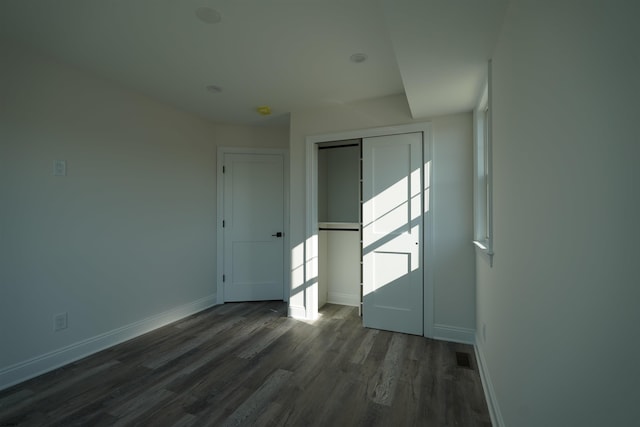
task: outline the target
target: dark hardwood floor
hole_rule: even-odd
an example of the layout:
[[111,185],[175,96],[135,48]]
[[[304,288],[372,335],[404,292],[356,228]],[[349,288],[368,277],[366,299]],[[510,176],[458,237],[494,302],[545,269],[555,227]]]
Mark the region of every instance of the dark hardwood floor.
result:
[[[491,426],[472,347],[403,334],[362,328],[356,308],[333,305],[324,306],[319,321],[312,323],[286,318],[286,304],[280,302],[225,304],[202,312],[8,389],[0,392],[0,426],[108,426],[131,425],[167,426],[464,426]],[[458,366],[455,352],[470,352],[471,369]]]

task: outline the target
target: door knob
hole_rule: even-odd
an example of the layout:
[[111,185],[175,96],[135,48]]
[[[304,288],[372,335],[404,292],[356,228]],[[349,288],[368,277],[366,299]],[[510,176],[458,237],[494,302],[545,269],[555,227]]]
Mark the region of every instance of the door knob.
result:
[[283,236],[283,232],[277,232],[276,234],[272,234],[272,236],[277,237],[279,238]]

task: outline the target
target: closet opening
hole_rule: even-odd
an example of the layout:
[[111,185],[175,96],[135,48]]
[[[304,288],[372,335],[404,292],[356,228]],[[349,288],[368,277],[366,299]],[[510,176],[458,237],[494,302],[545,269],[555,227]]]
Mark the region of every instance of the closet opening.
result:
[[362,217],[361,205],[362,193],[362,139],[347,140],[317,143],[317,174],[318,262],[318,308],[327,303],[359,307],[359,313],[362,314],[362,229],[361,225]]
[[[304,263],[294,271],[297,285],[292,291],[289,310],[291,317],[313,320],[317,319],[319,307],[329,302],[346,305],[360,306],[360,313],[365,327],[433,337],[434,291],[433,287],[432,178],[431,126],[428,122],[310,136],[306,136],[306,207],[305,236],[298,246],[292,247],[292,257]],[[333,158],[348,165],[343,169],[348,175],[339,181],[340,172],[330,172],[334,167]],[[342,218],[334,210],[344,208],[351,214]],[[338,201],[345,192],[351,192],[354,196],[345,198],[344,206]],[[351,243],[339,244],[334,236],[342,236]],[[357,151],[355,156],[347,155],[349,149]],[[334,282],[329,276],[334,274],[340,277]],[[339,187],[337,192],[331,191],[337,183]]]

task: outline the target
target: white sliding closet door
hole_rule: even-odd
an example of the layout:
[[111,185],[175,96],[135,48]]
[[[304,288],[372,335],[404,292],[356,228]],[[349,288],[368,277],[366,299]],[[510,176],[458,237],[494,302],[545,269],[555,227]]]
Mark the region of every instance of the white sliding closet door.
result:
[[422,133],[405,134],[375,137],[363,139],[363,244],[363,323],[367,327],[421,335],[423,331],[422,214]]

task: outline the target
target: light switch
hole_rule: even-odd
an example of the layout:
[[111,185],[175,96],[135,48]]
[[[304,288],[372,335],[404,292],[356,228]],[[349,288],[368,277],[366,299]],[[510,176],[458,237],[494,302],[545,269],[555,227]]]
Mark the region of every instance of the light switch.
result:
[[66,161],[64,160],[55,160],[54,163],[54,173],[53,171],[54,176],[66,176]]

